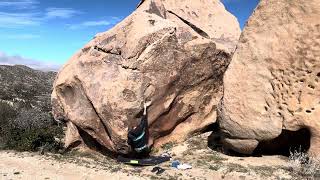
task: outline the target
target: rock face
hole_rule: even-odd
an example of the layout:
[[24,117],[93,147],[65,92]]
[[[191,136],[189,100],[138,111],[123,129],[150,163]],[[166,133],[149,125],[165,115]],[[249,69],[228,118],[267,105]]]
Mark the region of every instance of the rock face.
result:
[[224,77],[224,96],[219,107],[219,123],[224,135],[224,145],[238,152],[251,154],[261,141],[267,141],[278,137],[283,130],[296,131],[305,127],[311,132],[311,145],[309,152],[319,154],[320,150],[320,36],[320,4],[318,0],[303,1],[289,0],[262,0],[245,27],[236,51]]
[[149,144],[159,145],[170,141],[182,141],[189,135],[200,131],[216,121],[216,106],[222,96],[222,77],[230,60],[230,54],[234,49],[240,33],[239,25],[235,17],[226,11],[221,3],[216,0],[204,0],[197,2],[190,0],[147,0],[141,2],[137,10],[111,30],[99,34],[90,42],[70,59],[57,76],[52,96],[53,110],[56,119],[67,121],[66,146],[71,147],[88,144],[84,134],[92,138],[99,144],[113,152],[127,153],[129,149],[127,142],[127,136],[128,130],[139,123],[139,118],[142,113],[144,100],[153,102],[149,108],[149,129],[150,133]]

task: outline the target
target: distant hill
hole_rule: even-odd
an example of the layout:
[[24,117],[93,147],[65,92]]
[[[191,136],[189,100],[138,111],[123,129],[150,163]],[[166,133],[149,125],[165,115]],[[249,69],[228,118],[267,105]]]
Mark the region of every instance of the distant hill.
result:
[[34,69],[45,71],[58,71],[59,68],[60,70],[61,64],[52,62],[40,61],[35,60],[22,57],[17,55],[11,56],[0,50],[0,65],[11,65],[9,66],[18,65],[24,65],[30,67]]
[[51,114],[51,99],[52,85],[57,72],[45,72],[32,69],[26,66],[18,65],[14,66],[0,65],[0,149],[5,149],[23,151],[36,151],[40,150],[53,151],[58,151],[63,145],[55,138],[61,138],[63,133],[63,129],[53,118]]
[[52,90],[52,86],[54,79],[56,75],[56,72],[45,72],[37,70],[32,69],[26,66],[20,65],[11,66],[5,65],[0,65],[0,101],[4,101],[16,106],[17,105],[21,105],[25,107],[39,108],[40,109],[47,112],[51,111],[50,99],[50,95]]

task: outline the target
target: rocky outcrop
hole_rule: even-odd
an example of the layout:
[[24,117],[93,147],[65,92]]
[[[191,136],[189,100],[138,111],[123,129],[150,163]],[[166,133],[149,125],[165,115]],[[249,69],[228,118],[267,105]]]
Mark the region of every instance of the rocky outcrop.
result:
[[308,152],[320,154],[320,126],[319,122],[320,112],[320,18],[320,4],[318,0],[303,1],[281,0],[262,0],[249,20],[241,36],[237,49],[224,77],[224,95],[219,110],[219,123],[224,135],[224,143],[226,147],[241,153],[251,154],[260,142],[275,139],[285,130],[294,131],[305,128],[311,132],[311,146]]
[[86,137],[90,137],[101,146],[111,151],[124,153],[128,153],[127,136],[128,130],[137,124],[142,113],[144,101],[152,101],[149,110],[149,144],[159,145],[170,141],[182,141],[188,136],[200,131],[216,121],[216,106],[222,95],[222,77],[230,60],[230,56],[234,49],[240,33],[239,25],[235,17],[226,11],[221,3],[217,0],[203,0],[199,2],[191,0],[146,0],[141,2],[137,10],[124,20],[109,31],[99,34],[90,42],[70,59],[68,63],[62,68],[57,77],[52,95],[53,111],[56,119],[66,121],[68,128],[66,135],[66,147],[74,147],[80,145],[88,145]]

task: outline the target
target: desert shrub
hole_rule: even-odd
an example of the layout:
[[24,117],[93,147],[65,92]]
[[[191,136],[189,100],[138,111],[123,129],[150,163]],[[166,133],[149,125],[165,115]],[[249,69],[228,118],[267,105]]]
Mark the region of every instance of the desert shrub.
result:
[[60,142],[55,139],[60,139],[63,133],[62,127],[58,125],[56,121],[53,118],[50,113],[41,111],[36,109],[21,109],[19,113],[14,116],[16,117],[5,119],[0,119],[2,128],[1,136],[2,142],[2,149],[11,149],[21,151],[36,151],[41,149],[48,151],[55,151],[59,150],[62,146]]
[[14,108],[7,103],[2,101],[0,101],[0,148],[3,148],[5,143],[4,135],[8,124],[9,124],[9,121],[17,116],[17,113]]
[[175,143],[176,142],[169,142],[167,143],[162,145],[161,148],[164,150],[170,150],[174,147]]
[[[6,102],[0,100],[0,120],[2,121],[14,118],[17,114],[16,110],[9,104]],[[1,123],[0,125],[1,127]]]
[[311,157],[306,153],[301,150],[301,149],[302,148],[291,151],[290,152],[289,160],[290,168],[292,169],[294,173],[305,178],[311,179],[318,178],[320,177],[320,159],[317,157]]

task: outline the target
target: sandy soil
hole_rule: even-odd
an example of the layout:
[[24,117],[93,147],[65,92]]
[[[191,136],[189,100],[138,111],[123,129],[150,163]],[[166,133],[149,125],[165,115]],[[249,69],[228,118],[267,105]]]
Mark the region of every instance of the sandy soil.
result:
[[96,180],[103,179],[128,179],[132,180],[137,179],[212,179],[216,180],[221,179],[246,179],[250,180],[265,179],[292,179],[290,171],[286,170],[288,166],[288,162],[286,158],[279,156],[247,157],[234,157],[225,155],[207,147],[206,140],[208,134],[192,138],[188,141],[180,145],[169,144],[157,153],[167,152],[172,155],[174,160],[179,160],[180,162],[190,164],[193,168],[189,170],[178,170],[170,167],[171,162],[161,164],[160,167],[164,168],[166,171],[160,175],[151,172],[153,167],[134,167],[117,163],[116,161],[107,157],[100,155],[94,155],[82,153],[75,153],[68,155],[61,155],[51,154],[39,155],[39,153],[20,153],[9,151],[0,151],[0,180],[19,179],[55,179],[60,180],[69,179],[92,179]]
[[140,179],[137,177],[130,177],[126,174],[120,172],[114,173],[104,170],[100,170],[96,168],[87,167],[83,165],[75,163],[69,162],[61,162],[51,157],[45,157],[30,153],[0,152],[0,179],[36,179],[100,179]]

